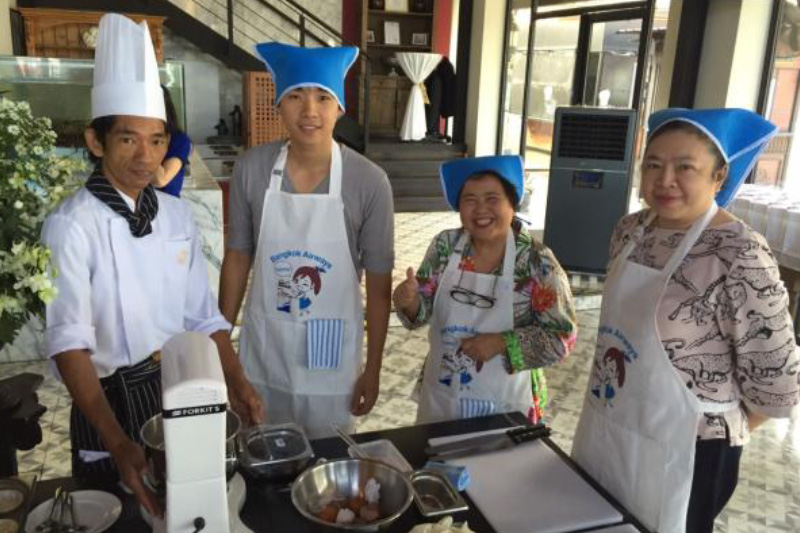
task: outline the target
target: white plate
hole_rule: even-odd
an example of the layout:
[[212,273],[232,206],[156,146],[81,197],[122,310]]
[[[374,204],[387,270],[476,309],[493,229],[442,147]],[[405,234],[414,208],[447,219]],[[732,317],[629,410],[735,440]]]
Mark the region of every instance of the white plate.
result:
[[[85,533],[101,533],[115,523],[122,511],[122,505],[119,499],[114,495],[104,491],[84,490],[69,493],[73,496],[75,514],[78,524],[87,526],[88,528]],[[53,502],[52,498],[37,506],[28,516],[25,529],[25,533],[36,533],[35,527],[46,521],[49,516]]]

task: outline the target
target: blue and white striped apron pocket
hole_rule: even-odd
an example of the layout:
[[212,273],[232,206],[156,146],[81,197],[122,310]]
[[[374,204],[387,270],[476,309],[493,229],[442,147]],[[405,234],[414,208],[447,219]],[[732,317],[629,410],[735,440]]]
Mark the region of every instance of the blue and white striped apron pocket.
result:
[[344,324],[344,319],[312,319],[307,321],[307,363],[309,369],[337,369],[340,363],[343,342]]
[[492,415],[496,409],[493,401],[484,399],[460,398],[460,410],[461,418],[469,418]]

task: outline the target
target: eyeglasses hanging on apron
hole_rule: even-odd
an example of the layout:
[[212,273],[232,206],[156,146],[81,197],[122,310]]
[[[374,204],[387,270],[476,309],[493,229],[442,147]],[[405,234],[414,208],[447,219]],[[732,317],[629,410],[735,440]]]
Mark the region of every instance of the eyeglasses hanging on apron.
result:
[[494,306],[496,301],[495,294],[498,276],[494,276],[494,281],[492,285],[491,296],[487,296],[482,294],[477,293],[469,289],[462,287],[463,277],[465,270],[461,269],[461,274],[457,283],[450,291],[451,298],[460,303],[473,306],[484,309],[488,309]]

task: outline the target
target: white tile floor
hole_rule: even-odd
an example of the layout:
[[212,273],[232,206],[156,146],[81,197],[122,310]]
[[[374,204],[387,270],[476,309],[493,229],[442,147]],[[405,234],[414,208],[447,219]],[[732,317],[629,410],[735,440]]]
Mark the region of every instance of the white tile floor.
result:
[[[739,485],[732,500],[717,522],[716,533],[800,532],[800,423],[796,420],[769,421],[756,432],[743,454]],[[359,420],[357,427],[360,432],[412,424],[415,417],[416,405],[409,397],[427,350],[426,330],[408,332],[394,322],[388,333],[381,379],[381,394],[373,412]],[[565,450],[569,450],[582,403],[599,315],[597,297],[582,296],[578,299],[580,332],[576,349],[564,363],[546,370],[551,399],[547,410],[549,422],[553,428],[555,441]],[[19,454],[21,471],[37,473],[47,478],[69,475],[69,440],[68,433],[69,399],[64,387],[51,377],[48,365],[44,362],[0,364],[0,379],[26,370],[48,376],[40,392],[41,401],[49,408],[42,421],[44,441],[32,451]],[[433,235],[442,229],[455,226],[459,223],[455,215],[448,213],[420,214],[409,213],[396,215],[396,280],[403,279],[406,267],[418,265]]]

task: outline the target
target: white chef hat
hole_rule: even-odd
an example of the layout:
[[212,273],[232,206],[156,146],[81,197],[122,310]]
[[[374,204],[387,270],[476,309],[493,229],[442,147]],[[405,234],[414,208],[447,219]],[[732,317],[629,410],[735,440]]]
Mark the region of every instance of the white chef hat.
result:
[[154,50],[148,28],[145,20],[138,25],[127,17],[116,14],[106,14],[100,19],[98,42],[95,53],[94,78],[92,93],[92,119],[112,115],[127,115],[160,119],[166,121],[166,117],[163,94],[160,84],[158,67]]

